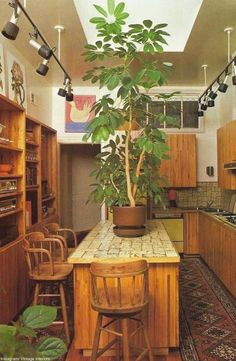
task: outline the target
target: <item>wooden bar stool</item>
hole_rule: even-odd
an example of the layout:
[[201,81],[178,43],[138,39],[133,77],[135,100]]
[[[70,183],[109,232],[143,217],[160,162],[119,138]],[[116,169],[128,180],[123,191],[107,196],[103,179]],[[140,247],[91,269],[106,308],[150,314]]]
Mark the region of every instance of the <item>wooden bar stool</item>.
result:
[[[66,240],[68,248],[68,253],[69,255],[74,251],[78,244],[77,243],[77,239],[76,234],[72,229],[68,228],[63,228],[57,223],[47,223],[49,224],[45,224],[43,228],[45,236],[48,237],[55,235],[63,237]],[[70,246],[69,245],[72,240],[73,247]]]
[[62,237],[57,235],[45,237],[44,232],[35,231],[33,232],[27,233],[25,236],[25,241],[26,239],[29,243],[31,248],[43,248],[49,250],[50,253],[54,261],[66,261],[66,260],[68,256],[68,249],[66,240]]
[[[24,239],[23,250],[24,248],[27,263],[29,271],[29,279],[36,281],[33,301],[33,305],[38,304],[39,297],[47,298],[52,297],[60,297],[61,306],[67,345],[70,341],[70,337],[66,305],[65,294],[63,283],[64,280],[65,282],[73,270],[73,266],[65,262],[55,262],[52,255],[49,250],[39,246],[37,247],[34,245],[31,246],[28,240]],[[49,293],[48,286],[47,288],[48,283],[58,286],[59,290],[59,294]],[[44,289],[44,294],[39,292]]]
[[[92,262],[90,267],[92,292],[91,293],[91,307],[98,312],[98,316],[97,321],[92,352],[91,361],[94,361],[115,344],[118,344],[118,354],[120,355],[119,345],[121,340],[122,344],[123,360],[130,361],[130,347],[131,346],[130,340],[138,331],[142,332],[143,339],[145,343],[145,348],[135,347],[141,349],[139,356],[134,360],[139,360],[148,355],[149,361],[153,361],[152,353],[148,337],[146,325],[142,317],[142,313],[148,304],[148,269],[146,260],[129,260],[121,262],[120,260],[110,260],[106,261],[98,261]],[[99,350],[99,344],[101,332],[107,333],[116,337],[108,343],[108,344]],[[129,334],[128,320],[135,321],[137,327]],[[112,319],[104,325],[103,325],[103,316]],[[117,324],[118,328],[109,328],[113,324]]]

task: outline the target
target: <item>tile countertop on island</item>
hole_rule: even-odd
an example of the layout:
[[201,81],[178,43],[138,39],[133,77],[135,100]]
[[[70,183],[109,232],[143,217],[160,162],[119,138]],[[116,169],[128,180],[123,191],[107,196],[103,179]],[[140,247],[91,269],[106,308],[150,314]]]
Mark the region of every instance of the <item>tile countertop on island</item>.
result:
[[179,255],[176,251],[161,221],[153,220],[147,221],[146,229],[146,233],[143,237],[123,238],[116,236],[113,232],[113,224],[109,221],[100,221],[89,233],[72,254],[68,258],[68,263],[79,264],[83,264],[90,263],[96,259],[121,258],[134,258],[132,257],[145,258],[150,263],[179,263],[180,259]]

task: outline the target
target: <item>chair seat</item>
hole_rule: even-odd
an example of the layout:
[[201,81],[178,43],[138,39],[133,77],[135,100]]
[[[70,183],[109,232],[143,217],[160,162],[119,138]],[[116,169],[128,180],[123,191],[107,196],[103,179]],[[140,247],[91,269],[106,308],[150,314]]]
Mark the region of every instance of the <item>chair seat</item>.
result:
[[50,272],[51,268],[49,263],[41,263],[38,268],[33,269],[29,274],[30,278],[34,280],[43,281],[58,281],[65,280],[72,271],[74,266],[63,262],[54,262],[54,275],[51,275]]

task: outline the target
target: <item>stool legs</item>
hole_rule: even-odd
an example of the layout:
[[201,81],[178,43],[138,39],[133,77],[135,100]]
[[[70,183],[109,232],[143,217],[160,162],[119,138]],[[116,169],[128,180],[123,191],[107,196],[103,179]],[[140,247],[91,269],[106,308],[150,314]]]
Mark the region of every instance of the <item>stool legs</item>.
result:
[[144,321],[140,321],[142,322],[143,330],[145,341],[148,351],[149,361],[154,361],[154,359],[152,354],[151,347],[147,331],[147,326],[145,321],[143,322]]
[[67,344],[69,344],[70,340],[69,328],[67,312],[66,306],[65,295],[64,288],[62,283],[61,282],[59,286],[61,302],[62,312],[64,324],[65,329],[66,339]]
[[39,283],[36,283],[34,293],[33,301],[33,305],[37,305],[38,301],[38,299],[40,287]]
[[98,314],[96,326],[94,339],[93,346],[92,350],[91,361],[96,361],[97,357],[97,355],[99,344],[100,335],[101,331],[102,323],[102,315],[100,314]]
[[121,320],[121,328],[123,336],[122,337],[122,342],[123,356],[123,360],[126,361],[130,361],[129,341],[128,330],[128,319],[125,318]]

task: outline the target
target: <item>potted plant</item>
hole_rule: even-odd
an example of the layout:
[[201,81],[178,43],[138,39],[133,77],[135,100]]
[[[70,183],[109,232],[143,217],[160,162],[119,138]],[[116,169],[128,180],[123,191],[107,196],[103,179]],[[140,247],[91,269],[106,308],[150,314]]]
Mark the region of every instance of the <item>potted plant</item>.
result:
[[[162,159],[166,157],[168,147],[165,142],[165,133],[157,128],[156,123],[173,122],[173,119],[162,114],[152,114],[149,106],[152,100],[148,93],[152,88],[161,86],[165,83],[170,70],[170,64],[159,62],[154,55],[163,52],[163,44],[167,44],[165,37],[169,35],[164,29],[168,24],[153,24],[151,20],[145,20],[140,24],[129,24],[127,31],[124,26],[129,15],[125,10],[125,3],[121,2],[116,5],[115,0],[107,0],[107,9],[97,5],[94,5],[99,15],[89,20],[96,25],[98,41],[94,44],[86,44],[85,61],[92,62],[96,61],[96,65],[85,74],[82,80],[89,81],[93,84],[98,84],[100,88],[106,87],[111,94],[104,95],[94,105],[95,116],[88,126],[87,132],[83,139],[95,143],[106,142],[98,156],[98,166],[91,174],[98,179],[94,189],[90,195],[89,200],[105,204],[113,209],[113,222],[116,226],[114,230],[116,234],[123,236],[136,236],[144,234],[145,229],[146,213],[145,206],[140,205],[140,199],[148,196],[156,201],[161,199],[163,179],[157,172]],[[171,96],[160,94],[158,96],[165,100]],[[134,124],[139,130],[134,133],[132,129]],[[126,130],[122,133],[118,131],[122,126]]]
[[26,308],[22,315],[17,322],[12,322],[12,325],[0,324],[0,359],[15,360],[41,360],[53,360],[58,359],[67,352],[67,348],[63,340],[57,337],[47,336],[39,337],[36,330],[48,327],[56,319],[57,309],[54,307],[42,305],[37,305]]

